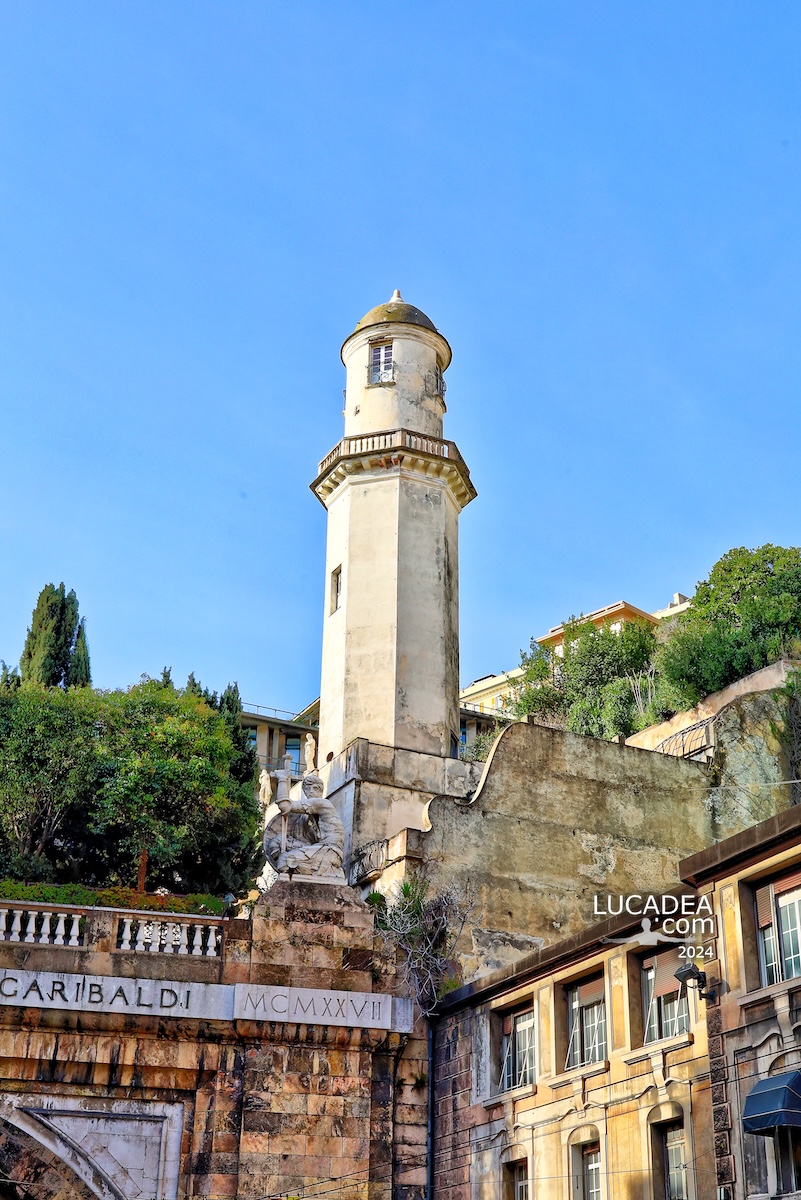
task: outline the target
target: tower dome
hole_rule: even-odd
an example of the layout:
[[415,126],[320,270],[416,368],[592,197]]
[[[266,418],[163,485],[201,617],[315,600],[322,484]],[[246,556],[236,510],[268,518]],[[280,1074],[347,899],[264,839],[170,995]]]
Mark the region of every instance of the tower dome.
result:
[[403,300],[397,288],[389,301],[373,308],[356,324],[354,332],[360,331],[373,326],[386,323],[402,323],[416,325],[437,332],[435,326],[428,316],[419,309]]

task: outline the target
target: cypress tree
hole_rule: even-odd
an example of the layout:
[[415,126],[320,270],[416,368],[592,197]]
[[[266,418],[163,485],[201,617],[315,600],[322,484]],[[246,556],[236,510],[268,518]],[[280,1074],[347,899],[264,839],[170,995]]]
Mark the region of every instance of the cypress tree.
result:
[[87,687],[91,685],[91,677],[89,653],[85,630],[85,620],[81,619],[78,626],[75,643],[70,660],[67,678],[67,686]]
[[[68,686],[71,681],[71,672],[75,673],[75,682],[88,683],[90,679],[88,650],[83,622],[79,620],[78,602],[74,590],[66,591],[63,582],[58,587],[47,583],[40,593],[27,636],[20,664],[22,680],[38,682],[49,687]],[[73,668],[73,659],[77,651],[78,659]]]
[[230,774],[239,783],[252,783],[258,766],[258,759],[255,748],[252,744],[248,730],[241,725],[242,704],[237,683],[228,684],[221,694],[217,706],[228,727],[232,742],[236,753],[231,763]]

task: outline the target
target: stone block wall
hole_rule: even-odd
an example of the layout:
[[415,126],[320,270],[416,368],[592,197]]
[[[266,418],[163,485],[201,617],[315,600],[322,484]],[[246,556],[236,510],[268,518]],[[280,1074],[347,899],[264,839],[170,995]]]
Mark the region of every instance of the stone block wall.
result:
[[471,1192],[470,1165],[471,1132],[487,1120],[484,1105],[472,1106],[474,1049],[473,1028],[474,1012],[468,1009],[443,1019],[436,1029],[435,1044],[434,1116],[435,1122],[434,1190],[437,1200],[469,1200]]
[[[423,1041],[365,1020],[353,1026],[320,1019],[224,1019],[210,1009],[208,1019],[87,1010],[87,1005],[58,1010],[47,1007],[47,982],[55,971],[73,980],[82,974],[110,977],[109,995],[118,980],[150,979],[219,984],[314,990],[315,995],[368,994],[385,997],[397,991],[394,964],[379,953],[371,911],[350,887],[280,882],[257,903],[252,919],[226,922],[224,955],[217,963],[175,954],[143,954],[0,942],[0,987],[20,994],[33,976],[40,980],[45,1002],[34,1006],[0,1003],[0,1174],[13,1179],[38,1181],[37,1200],[63,1200],[94,1195],[106,1200],[260,1199],[276,1195],[314,1196],[320,1200],[393,1200],[418,1200],[424,1180],[426,1118]],[[100,1149],[92,1128],[108,1110],[126,1137],[108,1136]],[[156,1185],[152,1157],[153,1137],[175,1146],[161,1165],[163,1181]],[[49,1114],[71,1109],[62,1137]],[[407,1044],[415,1049],[404,1066],[400,1058]]]

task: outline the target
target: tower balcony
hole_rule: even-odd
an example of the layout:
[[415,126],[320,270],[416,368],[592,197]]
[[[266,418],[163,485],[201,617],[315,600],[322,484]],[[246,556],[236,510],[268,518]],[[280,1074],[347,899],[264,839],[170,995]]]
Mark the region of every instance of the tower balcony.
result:
[[406,466],[437,476],[446,476],[461,507],[465,507],[477,494],[465,462],[453,441],[426,436],[407,429],[395,429],[343,438],[319,464],[318,475],[311,485],[311,489],[324,505],[326,499],[346,476],[368,470]]

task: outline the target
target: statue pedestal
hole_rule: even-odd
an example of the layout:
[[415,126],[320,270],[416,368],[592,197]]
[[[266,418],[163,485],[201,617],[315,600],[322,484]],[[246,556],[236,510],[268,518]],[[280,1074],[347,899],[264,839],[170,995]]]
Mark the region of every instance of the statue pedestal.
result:
[[394,966],[384,961],[379,952],[374,933],[374,913],[353,888],[342,883],[295,880],[290,882],[280,878],[257,900],[253,913],[250,982],[283,986],[323,988],[366,992],[395,990]]

